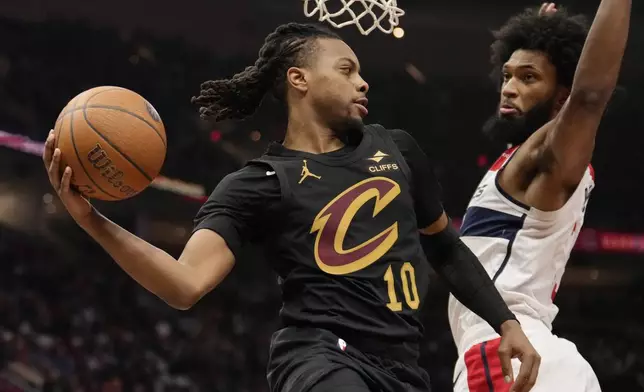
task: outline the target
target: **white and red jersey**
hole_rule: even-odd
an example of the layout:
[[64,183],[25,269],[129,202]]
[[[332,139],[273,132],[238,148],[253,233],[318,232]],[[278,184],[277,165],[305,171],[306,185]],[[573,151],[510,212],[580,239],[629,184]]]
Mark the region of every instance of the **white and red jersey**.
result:
[[[469,204],[461,226],[461,238],[479,259],[510,309],[523,322],[542,322],[550,331],[558,309],[553,300],[563,275],[569,257],[583,223],[587,203],[594,184],[593,168],[589,166],[574,193],[561,209],[549,212],[541,211],[517,201],[501,189],[496,178],[516,151],[516,147],[503,153],[482,179]],[[449,321],[458,351],[460,356],[471,346],[498,336],[486,322],[465,307],[450,295],[448,310]]]

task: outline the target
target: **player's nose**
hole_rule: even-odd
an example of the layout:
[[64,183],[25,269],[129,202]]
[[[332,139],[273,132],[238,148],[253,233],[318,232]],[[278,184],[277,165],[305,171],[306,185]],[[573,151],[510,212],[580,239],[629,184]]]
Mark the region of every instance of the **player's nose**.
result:
[[369,91],[369,85],[365,80],[361,78],[357,88],[360,93],[365,94]]
[[516,98],[518,95],[518,91],[515,84],[512,79],[510,80],[502,86],[502,93],[503,97],[508,98]]

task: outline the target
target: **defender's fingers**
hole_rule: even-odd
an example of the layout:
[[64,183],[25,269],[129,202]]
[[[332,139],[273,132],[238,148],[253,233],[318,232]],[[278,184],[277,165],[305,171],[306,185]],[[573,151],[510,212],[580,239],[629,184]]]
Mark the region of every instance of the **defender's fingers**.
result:
[[512,366],[511,363],[511,354],[509,349],[504,345],[499,347],[498,351],[498,355],[501,363],[502,372],[504,376],[505,383],[510,383],[514,379]]
[[536,383],[538,376],[540,367],[541,359],[538,355],[534,362],[532,370],[530,374],[530,378],[528,384],[528,385],[531,389]]
[[519,373],[517,377],[513,386],[512,391],[517,392],[526,392],[530,390],[529,383],[530,377],[534,364],[534,356],[524,355],[521,360],[521,364]]

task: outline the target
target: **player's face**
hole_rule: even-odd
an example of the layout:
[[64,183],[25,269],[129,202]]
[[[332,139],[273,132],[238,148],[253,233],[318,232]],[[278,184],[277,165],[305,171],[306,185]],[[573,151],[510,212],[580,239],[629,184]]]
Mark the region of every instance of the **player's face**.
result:
[[517,49],[503,67],[503,82],[499,107],[499,116],[509,118],[522,116],[540,104],[551,99],[556,92],[557,86],[556,69],[544,53]]
[[560,98],[564,92],[557,82],[556,69],[545,54],[537,51],[517,50],[503,67],[503,81],[500,100],[496,115],[487,122],[484,131],[494,139],[512,144],[520,144],[552,118],[558,110]]
[[362,130],[363,119],[367,114],[367,103],[366,96],[369,86],[360,75],[360,64],[354,52],[345,42],[335,39],[319,39],[317,51],[310,70],[309,87],[308,91],[310,102],[317,114],[324,121],[337,132],[342,132],[350,130]]

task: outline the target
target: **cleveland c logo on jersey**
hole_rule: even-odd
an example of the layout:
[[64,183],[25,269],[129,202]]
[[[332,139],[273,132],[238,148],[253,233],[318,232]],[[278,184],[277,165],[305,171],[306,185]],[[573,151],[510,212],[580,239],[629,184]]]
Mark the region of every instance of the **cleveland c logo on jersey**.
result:
[[389,251],[398,239],[398,223],[394,221],[391,226],[361,244],[349,249],[344,249],[343,245],[345,237],[353,219],[360,208],[366,204],[370,199],[375,198],[375,205],[373,213],[374,218],[401,193],[400,185],[388,178],[382,177],[374,177],[362,181],[350,187],[327,204],[314,219],[310,233],[317,233],[314,249],[315,260],[320,269],[328,274],[339,275],[348,274],[365,268],[379,259]]

